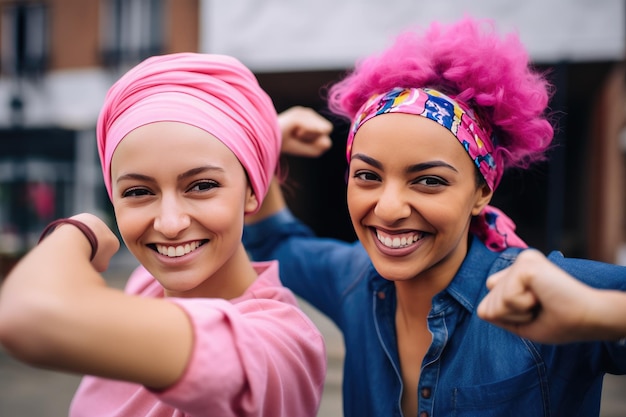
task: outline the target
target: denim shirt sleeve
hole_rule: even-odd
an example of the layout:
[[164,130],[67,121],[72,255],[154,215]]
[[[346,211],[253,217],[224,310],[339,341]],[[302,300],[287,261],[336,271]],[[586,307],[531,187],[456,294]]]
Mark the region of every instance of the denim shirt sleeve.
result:
[[[586,259],[568,258],[564,257],[560,252],[554,251],[547,256],[554,263],[584,283],[590,286],[601,289],[609,289],[622,291],[626,291],[626,267]],[[626,374],[626,344],[624,339],[616,341],[611,341],[594,343],[590,344],[591,351],[589,357],[596,359],[601,371],[613,374]]]
[[244,227],[243,243],[253,260],[260,261],[275,259],[279,261],[281,282],[295,293],[322,311],[337,323],[342,297],[356,281],[362,278],[370,263],[366,253],[359,242],[350,243],[335,239],[317,237],[312,230],[295,217],[287,208],[257,223]]
[[547,256],[551,261],[558,266],[588,285],[596,288],[605,289],[626,290],[626,267],[587,259],[569,258],[564,257],[562,253],[557,251],[553,251]]

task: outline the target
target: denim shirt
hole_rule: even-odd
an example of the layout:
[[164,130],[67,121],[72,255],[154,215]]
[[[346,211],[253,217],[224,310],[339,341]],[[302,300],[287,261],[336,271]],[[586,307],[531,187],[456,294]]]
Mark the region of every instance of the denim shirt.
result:
[[[626,374],[626,346],[618,342],[595,342],[547,345],[526,340],[478,318],[475,309],[487,292],[485,281],[489,275],[511,264],[519,251],[511,249],[500,253],[489,251],[477,238],[473,238],[466,258],[448,287],[434,297],[428,321],[432,342],[423,360],[417,393],[419,404],[418,416],[473,416],[568,416],[599,416],[602,382],[604,373]],[[403,388],[395,328],[396,297],[394,284],[378,275],[361,244],[317,237],[286,209],[269,218],[244,229],[244,244],[254,260],[279,259],[280,274],[284,284],[328,316],[342,332],[346,348],[343,388],[343,404],[345,417],[385,416],[402,416],[401,401]],[[626,289],[626,268],[594,261],[565,258],[555,251],[548,256],[556,264],[589,285],[600,288]]]

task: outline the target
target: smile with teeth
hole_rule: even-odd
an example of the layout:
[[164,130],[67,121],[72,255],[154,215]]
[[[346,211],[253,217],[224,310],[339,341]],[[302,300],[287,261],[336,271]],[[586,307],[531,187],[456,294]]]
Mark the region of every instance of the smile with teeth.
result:
[[158,244],[155,245],[157,250],[159,254],[164,255],[170,257],[178,257],[183,256],[193,251],[204,243],[201,241],[195,241],[182,245],[174,246],[170,246]]
[[418,241],[423,235],[422,233],[413,233],[400,236],[401,235],[393,236],[384,236],[380,231],[376,231],[376,236],[379,241],[385,246],[395,249],[406,247]]

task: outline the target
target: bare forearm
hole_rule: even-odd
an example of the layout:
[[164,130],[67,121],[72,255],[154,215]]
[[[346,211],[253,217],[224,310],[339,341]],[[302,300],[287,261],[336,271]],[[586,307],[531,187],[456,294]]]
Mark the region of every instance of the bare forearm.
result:
[[590,313],[589,322],[587,325],[590,338],[594,338],[606,340],[617,340],[626,338],[626,293],[621,291],[611,290],[592,290],[593,292],[587,300],[592,306]]
[[102,288],[106,286],[104,280],[90,264],[89,259],[91,247],[78,229],[70,225],[62,225],[38,246],[24,256],[7,277],[0,294],[0,331],[1,341],[23,359],[33,362],[44,362],[49,351],[54,349],[54,333],[67,328],[62,325],[64,312],[70,313],[76,307],[76,303],[89,296],[93,288]]
[[[9,274],[0,293],[0,341],[10,353],[19,359],[36,366],[80,373],[85,373],[135,382],[154,387],[165,387],[176,381],[186,366],[193,337],[189,322],[184,312],[177,306],[167,301],[128,296],[119,290],[107,287],[105,281],[89,260],[91,248],[81,231],[70,225],[62,225],[22,259]],[[110,257],[106,243],[102,249],[107,259],[95,259],[93,263],[105,265]],[[154,363],[163,364],[155,368]]]

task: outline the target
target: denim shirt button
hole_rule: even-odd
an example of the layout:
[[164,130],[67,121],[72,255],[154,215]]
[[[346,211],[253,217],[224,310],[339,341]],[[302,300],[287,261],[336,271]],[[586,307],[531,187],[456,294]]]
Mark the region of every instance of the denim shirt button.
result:
[[421,391],[421,396],[425,399],[429,399],[431,396],[431,389],[429,388],[423,388]]
[[419,415],[419,417],[427,417],[429,416],[428,412],[424,411],[422,411]]
[[378,299],[383,300],[387,297],[386,296],[385,292],[381,291],[378,291],[377,294]]

